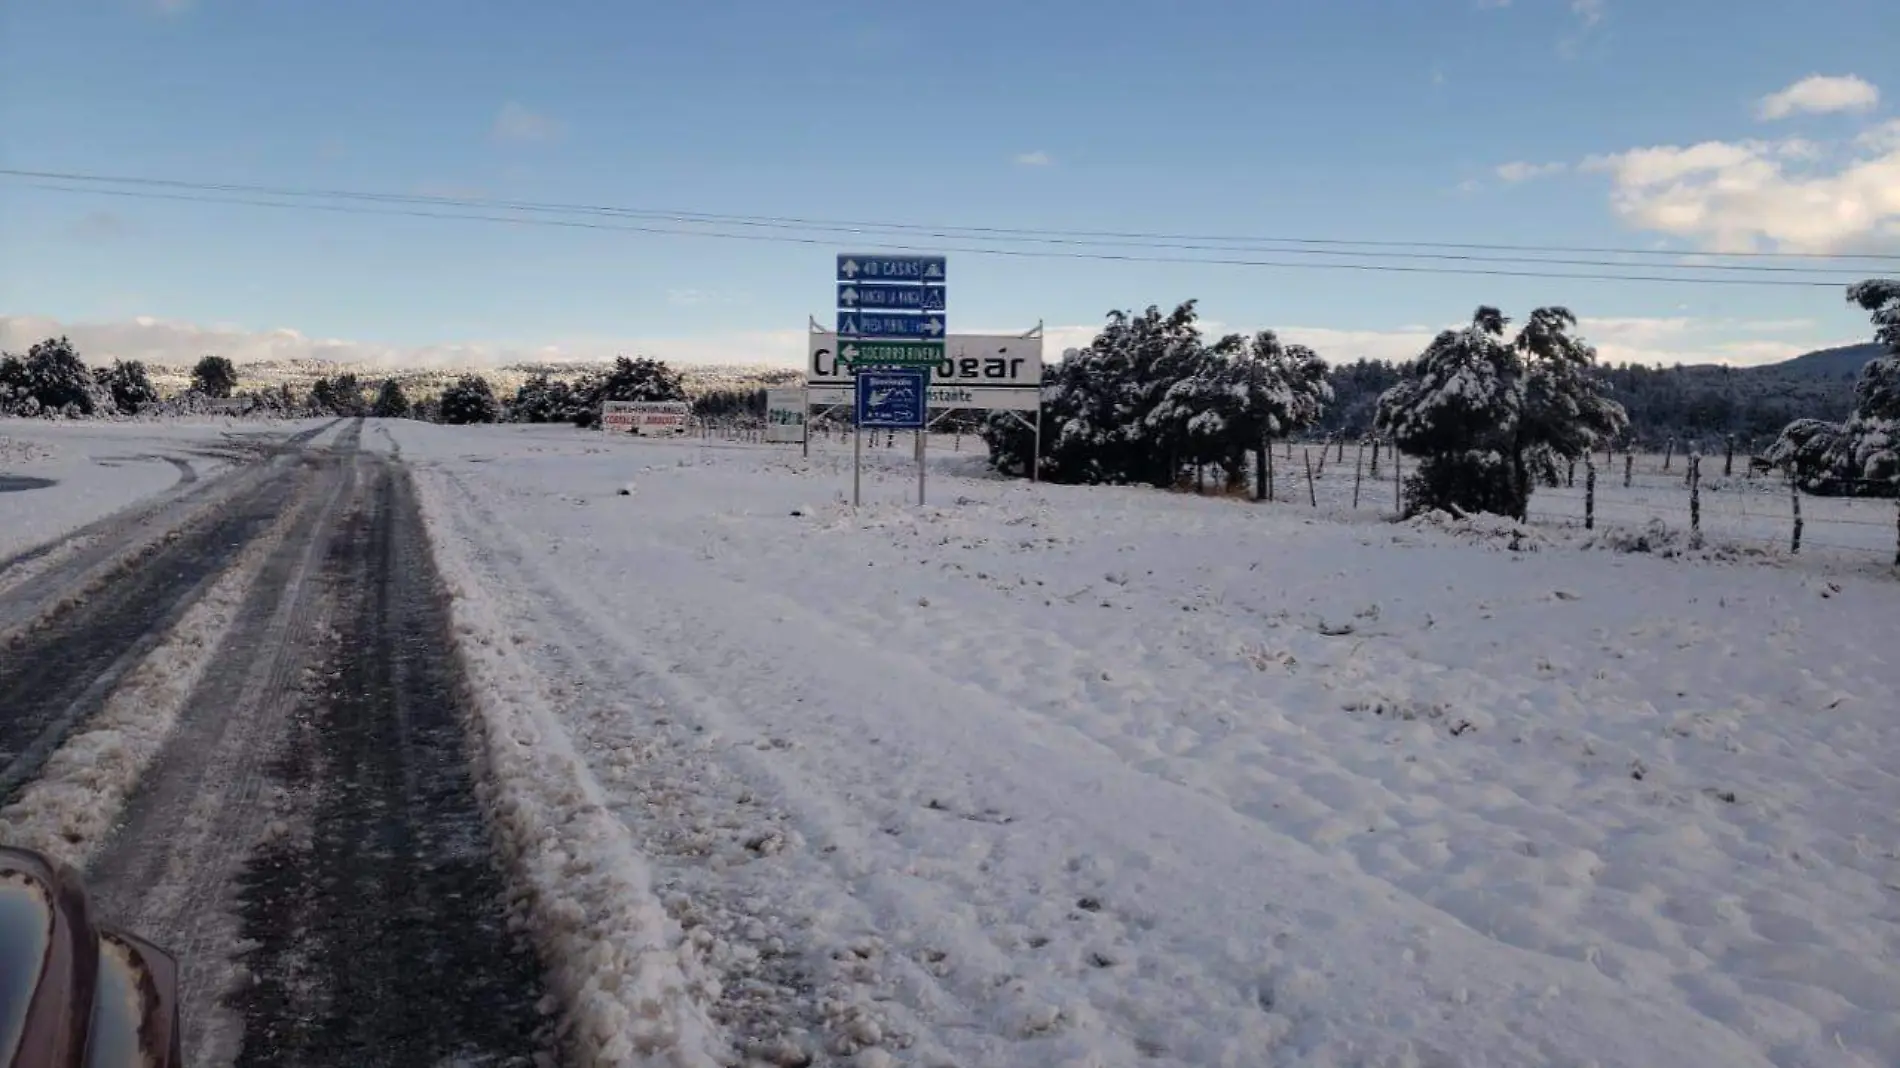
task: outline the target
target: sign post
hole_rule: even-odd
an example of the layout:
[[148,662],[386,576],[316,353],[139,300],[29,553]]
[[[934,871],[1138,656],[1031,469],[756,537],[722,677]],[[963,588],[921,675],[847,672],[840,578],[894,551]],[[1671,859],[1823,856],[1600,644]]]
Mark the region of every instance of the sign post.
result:
[[837,305],[835,364],[853,374],[854,426],[854,507],[861,502],[862,431],[866,429],[910,429],[915,432],[919,506],[926,502],[926,462],[931,371],[945,360],[947,293],[947,261],[944,256],[840,255],[836,263]]

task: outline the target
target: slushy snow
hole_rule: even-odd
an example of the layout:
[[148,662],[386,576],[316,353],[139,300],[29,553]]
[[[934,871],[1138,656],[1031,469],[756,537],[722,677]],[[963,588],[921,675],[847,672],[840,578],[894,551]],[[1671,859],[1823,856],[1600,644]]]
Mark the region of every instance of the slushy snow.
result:
[[1562,537],[1512,553],[1509,530],[1410,524],[1127,489],[1038,487],[983,479],[974,457],[935,451],[931,507],[915,508],[907,450],[872,450],[864,509],[848,508],[849,452],[611,439],[553,427],[448,428],[389,423],[419,479],[488,744],[483,770],[577,1047],[595,1063],[1110,1065],[1889,1066],[1900,1062],[1900,668],[1890,660],[1900,604],[1892,579],[1866,570],[1583,552]]

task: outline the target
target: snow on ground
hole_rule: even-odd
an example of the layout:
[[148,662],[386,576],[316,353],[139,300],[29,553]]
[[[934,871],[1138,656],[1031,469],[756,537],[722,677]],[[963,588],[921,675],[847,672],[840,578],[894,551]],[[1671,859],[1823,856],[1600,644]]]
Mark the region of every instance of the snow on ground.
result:
[[0,545],[0,560],[50,541],[137,502],[209,478],[228,466],[234,442],[275,438],[326,422],[309,420],[273,422],[205,418],[164,421],[73,421],[0,418]]
[[848,508],[849,456],[828,445],[807,465],[795,449],[607,440],[563,429],[396,426],[454,581],[486,607],[459,635],[512,680],[486,726],[559,756],[576,820],[603,803],[627,831],[575,836],[580,871],[635,871],[629,892],[665,901],[665,947],[644,915],[636,936],[696,989],[735,1046],[768,1063],[800,1063],[794,1050],[866,1064],[1885,1066],[1900,1060],[1900,669],[1891,657],[1900,589],[1882,574],[1577,551],[1557,536],[1512,553],[1508,527],[1395,525],[1286,503],[1263,506],[1138,490],[1042,487],[977,478],[978,457],[936,455],[932,506],[917,510],[904,450],[873,450],[863,510]]

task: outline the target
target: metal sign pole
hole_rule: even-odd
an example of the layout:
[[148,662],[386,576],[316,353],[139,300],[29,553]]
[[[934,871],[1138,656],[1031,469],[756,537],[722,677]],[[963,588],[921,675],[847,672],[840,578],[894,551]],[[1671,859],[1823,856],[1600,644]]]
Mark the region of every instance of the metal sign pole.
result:
[[861,501],[862,430],[854,410],[853,429],[854,452],[853,495],[853,508],[859,507]]
[[928,429],[926,424],[917,430],[916,450],[916,457],[918,469],[918,503],[921,508],[926,502],[926,454]]

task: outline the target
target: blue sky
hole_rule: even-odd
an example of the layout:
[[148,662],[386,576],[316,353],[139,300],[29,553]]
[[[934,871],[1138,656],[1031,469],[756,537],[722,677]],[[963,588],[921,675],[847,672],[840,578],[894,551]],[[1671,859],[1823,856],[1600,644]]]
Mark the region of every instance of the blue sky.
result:
[[[699,212],[969,226],[1730,251],[1900,252],[1899,6],[1888,0],[1643,0],[1333,0],[1329,2],[879,2],[529,3],[201,0],[9,0],[0,6],[0,167],[228,183],[578,203]],[[483,360],[543,352],[592,357],[635,348],[678,360],[797,360],[805,316],[830,312],[832,254],[873,243],[841,237],[804,245],[359,215],[58,193],[0,180],[0,343],[52,326],[72,330],[92,354],[296,354],[332,338],[327,354]],[[1197,297],[1207,318],[1230,329],[1280,328],[1333,358],[1408,354],[1428,332],[1491,302],[1517,317],[1539,303],[1569,304],[1610,357],[1763,360],[1870,333],[1838,289],[1701,286],[952,255],[951,326],[959,331],[1047,325],[1066,344],[1111,309]],[[1880,273],[1880,263],[1799,262],[1825,278]]]

